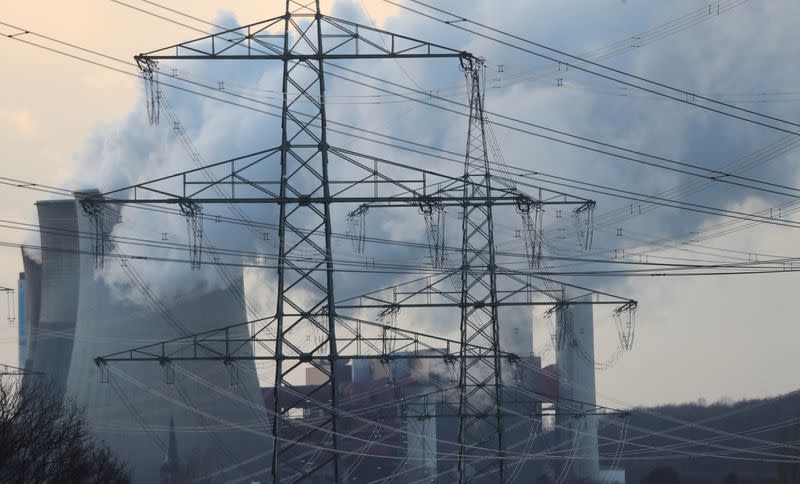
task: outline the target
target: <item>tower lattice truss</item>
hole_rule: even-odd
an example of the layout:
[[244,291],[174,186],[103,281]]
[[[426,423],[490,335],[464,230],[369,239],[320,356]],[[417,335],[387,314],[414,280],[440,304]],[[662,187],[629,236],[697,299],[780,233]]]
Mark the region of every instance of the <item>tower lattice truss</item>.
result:
[[[313,480],[315,476],[343,482],[342,454],[353,446],[342,422],[366,417],[386,409],[354,407],[339,398],[338,362],[375,359],[388,367],[402,359],[433,359],[453,371],[452,385],[428,394],[404,395],[391,405],[410,408],[437,393],[440,402],[450,402],[458,429],[453,470],[460,482],[504,482],[508,471],[504,437],[506,405],[515,389],[512,376],[521,356],[501,349],[499,324],[504,309],[542,305],[558,312],[576,303],[564,298],[563,284],[541,271],[541,212],[551,205],[566,206],[578,214],[592,211],[593,201],[545,190],[532,196],[516,188],[507,178],[494,176],[488,156],[483,87],[484,62],[472,54],[321,14],[318,3],[287,1],[284,15],[135,56],[148,86],[148,113],[157,122],[159,110],[158,62],[169,60],[268,60],[282,63],[281,144],[268,149],[81,200],[86,211],[103,204],[165,204],[179,207],[191,232],[193,269],[201,265],[203,206],[218,204],[257,204],[277,206],[279,214],[276,262],[277,274],[275,315],[100,357],[95,360],[104,373],[113,362],[158,361],[167,368],[182,361],[215,360],[235,370],[238,360],[265,360],[274,364],[274,388],[270,410],[273,444],[271,471],[274,483]],[[393,59],[427,59],[454,63],[465,75],[469,96],[469,117],[463,174],[451,176],[328,143],[324,77],[326,62],[340,59],[362,60]],[[364,247],[363,219],[375,210],[418,209],[428,229],[432,263],[430,274],[354,297],[337,299],[334,282],[338,271],[332,241],[331,210],[338,205],[349,212],[357,252]],[[510,269],[496,249],[493,215],[501,209],[520,213],[530,270]],[[457,339],[399,327],[396,316],[406,310],[434,310],[459,323]],[[444,245],[443,214],[449,209],[460,213],[460,248]],[[632,309],[634,301],[577,287],[581,292],[601,295],[590,303]],[[301,394],[296,389],[310,367],[322,378],[314,388]],[[264,180],[262,165],[280,165],[278,179]],[[245,339],[231,337],[237,326],[248,326],[250,336]],[[324,449],[314,452],[313,463],[301,458],[312,444]],[[302,409],[315,417],[313,423],[293,417]],[[358,316],[371,311],[379,315],[374,321]]]

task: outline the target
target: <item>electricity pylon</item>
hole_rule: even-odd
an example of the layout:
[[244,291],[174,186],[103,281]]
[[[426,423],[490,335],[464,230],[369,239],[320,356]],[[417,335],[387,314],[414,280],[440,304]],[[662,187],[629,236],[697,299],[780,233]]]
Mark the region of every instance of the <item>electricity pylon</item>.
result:
[[[423,334],[354,318],[346,312],[373,307],[388,315],[409,307],[452,308],[460,313],[460,337],[457,342],[430,336],[428,357],[459,365],[459,482],[503,480],[504,459],[501,360],[516,358],[499,347],[498,310],[508,306],[552,305],[557,301],[532,301],[532,291],[555,297],[530,283],[525,273],[500,267],[496,259],[492,210],[497,207],[512,207],[524,213],[550,205],[594,206],[592,201],[553,192],[547,200],[530,196],[507,184],[494,185],[487,155],[482,85],[483,62],[468,53],[320,14],[318,1],[303,3],[287,0],[285,15],[135,56],[149,85],[151,118],[158,118],[157,62],[168,60],[274,60],[283,62],[280,146],[81,200],[88,211],[95,204],[177,204],[190,222],[202,217],[202,204],[276,204],[279,209],[277,268],[277,302],[275,315],[245,341],[233,341],[226,331],[216,330],[212,339],[198,344],[198,335],[161,344],[161,351],[136,349],[96,359],[101,369],[111,361],[141,361],[220,360],[230,364],[238,358],[272,360],[275,365],[272,430],[274,443],[271,471],[275,483],[289,479],[290,455],[301,441],[312,441],[326,444],[313,467],[292,469],[291,480],[326,478],[340,483],[340,441],[337,361],[361,358],[388,360],[423,355],[396,351],[410,342],[423,340]],[[329,144],[327,133],[324,62],[336,59],[406,59],[411,58],[459,59],[471,89],[467,150],[463,176],[453,177]],[[361,215],[372,208],[413,207],[421,210],[457,206],[463,216],[459,264],[422,285],[413,282],[370,293],[366,305],[355,298],[336,300],[334,288],[335,263],[332,244],[331,209],[334,204],[357,205]],[[287,392],[310,366],[324,376],[321,385],[303,398],[287,397]],[[312,426],[293,426],[290,415],[302,405],[316,405],[322,418]],[[266,180],[254,167],[278,159],[280,164],[279,180]],[[270,355],[233,354],[248,344],[269,345]],[[604,303],[620,305],[629,301],[612,296]],[[377,332],[377,336],[364,337],[366,326]],[[164,350],[175,341],[182,349]],[[450,349],[433,351],[436,343]],[[455,292],[446,287],[457,279]],[[365,193],[365,184],[372,184],[372,193]],[[488,449],[492,455],[475,457]],[[267,327],[275,336],[265,337]],[[346,179],[342,167],[350,169]]]
[[[467,482],[489,474],[504,483],[504,426],[502,409],[502,374],[499,343],[497,275],[492,204],[484,204],[464,205],[462,213],[461,288],[461,318],[460,322],[461,352],[459,383],[461,389],[459,405],[459,452],[458,469],[460,482]],[[469,87],[469,121],[464,169],[464,199],[482,197],[489,201],[492,195],[492,182],[487,150],[481,76],[485,73],[483,63],[480,59],[466,58],[461,61]],[[476,454],[476,448],[489,448],[496,452],[497,458],[482,461],[468,458]],[[469,344],[488,346],[489,351],[470,349]],[[488,424],[487,419],[494,419],[494,425]]]

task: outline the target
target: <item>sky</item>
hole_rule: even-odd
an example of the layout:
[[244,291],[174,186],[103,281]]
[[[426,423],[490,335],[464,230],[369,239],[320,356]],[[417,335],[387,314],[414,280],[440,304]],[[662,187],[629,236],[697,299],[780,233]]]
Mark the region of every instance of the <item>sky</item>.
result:
[[[800,5],[790,0],[725,2],[684,30],[664,24],[710,4],[696,1],[650,2],[643,0],[554,1],[526,0],[505,3],[502,9],[489,2],[434,1],[439,7],[568,52],[588,53],[614,44],[619,52],[600,61],[610,66],[788,120],[796,119],[798,67],[790,62],[800,39],[794,24]],[[622,406],[764,397],[796,389],[799,383],[792,363],[800,330],[794,322],[799,303],[793,293],[796,274],[672,277],[582,277],[569,281],[639,301],[634,346],[607,369],[597,371],[599,393]],[[111,189],[193,167],[167,120],[154,127],[147,123],[142,80],[4,38],[0,42],[0,61],[9,68],[0,91],[0,176],[73,189],[92,187]],[[551,62],[426,19],[381,0],[331,0],[321,7],[332,15],[472,52],[487,59],[486,105],[492,122],[502,115],[659,156],[718,170],[745,156],[792,136],[655,96],[575,70],[563,71]],[[595,240],[590,254],[577,250],[570,223],[548,215],[546,229],[552,255],[583,255],[619,261],[626,248],[628,260],[750,260],[772,256],[794,257],[798,237],[791,228],[760,224],[700,241],[703,230],[730,221],[722,217],[667,208],[647,209],[640,216],[637,202],[571,188],[565,191],[597,200]],[[716,182],[690,189],[696,178],[582,150],[494,125],[493,130],[506,163],[543,173],[649,194],[684,186],[681,201],[750,213],[793,202],[791,198]],[[0,22],[127,60],[139,53],[198,37],[201,33],[130,8],[157,12],[202,30],[210,27],[138,0],[123,2],[88,0],[68,3],[26,2],[0,12]],[[465,117],[385,96],[339,79],[328,84],[330,119],[457,152],[464,152]],[[276,145],[278,125],[273,117],[167,89],[166,97],[205,161],[216,161]],[[466,99],[463,77],[454,63],[411,61],[401,67],[390,60],[368,66],[344,65],[462,102]],[[176,65],[180,76],[219,83],[274,103],[280,79],[279,65],[237,63]],[[241,25],[281,14],[280,2],[228,1],[223,12],[214,1],[171,1],[162,5],[222,25]],[[789,150],[769,160],[755,159],[738,174],[789,186],[797,185],[798,152]],[[333,133],[332,143],[456,175],[460,166]],[[366,218],[368,235],[420,241],[426,236],[418,213]],[[0,185],[3,219],[34,222],[34,202],[44,194]],[[596,355],[600,361],[614,356],[618,336],[608,309],[596,310]],[[160,267],[144,264],[137,267],[166,300],[190,274],[183,267],[165,276]],[[210,226],[207,236],[219,246],[262,250],[250,234]],[[0,248],[0,285],[14,288],[21,263],[18,248]],[[181,220],[129,216],[152,234],[186,232]],[[16,364],[16,327],[0,325],[0,362]],[[512,247],[520,220],[512,213],[498,215],[498,241]],[[551,360],[546,319],[536,314],[533,346]],[[358,282],[341,281],[342,293],[350,294],[394,280],[373,275]],[[421,256],[368,245],[366,255],[380,260]],[[29,233],[0,228],[2,242],[36,241]],[[270,275],[258,274],[250,282],[269,295]],[[413,314],[422,328],[436,328],[436,316]],[[680,235],[671,249],[645,242]],[[274,222],[275,213],[248,210],[248,216]],[[269,309],[268,296],[253,296],[253,304]],[[100,275],[125,287],[112,269]],[[335,223],[345,225],[344,213],[336,213]],[[19,32],[0,23],[4,35]],[[100,59],[131,72],[135,69]],[[23,38],[56,45],[29,35]]]

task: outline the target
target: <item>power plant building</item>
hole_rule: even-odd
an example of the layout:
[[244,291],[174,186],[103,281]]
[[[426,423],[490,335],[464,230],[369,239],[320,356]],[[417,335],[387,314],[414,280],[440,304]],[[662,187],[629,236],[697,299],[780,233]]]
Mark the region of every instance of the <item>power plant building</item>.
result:
[[[595,391],[594,322],[591,296],[568,288],[564,292],[565,307],[556,313],[556,363],[542,370],[540,358],[532,356],[523,357],[522,370],[513,371],[504,361],[503,379],[505,383],[503,401],[505,446],[510,455],[524,453],[531,458],[508,458],[506,465],[508,475],[524,478],[526,482],[605,483],[625,484],[625,472],[621,469],[601,469],[598,448],[598,420]],[[336,367],[342,413],[339,423],[340,432],[361,439],[355,442],[345,439],[341,465],[349,470],[348,476],[361,482],[395,478],[399,482],[450,482],[458,477],[454,456],[458,451],[458,393],[447,389],[456,382],[441,362],[405,355],[409,358],[385,361],[355,359]],[[502,350],[532,354],[531,317],[519,312],[516,319],[510,318],[501,323]],[[298,400],[305,413],[297,419],[312,421],[317,417],[313,403],[302,403],[303,395],[326,394],[320,387],[325,379],[315,371],[309,371],[305,386],[293,387],[294,395],[285,394],[286,401]],[[263,388],[266,409],[274,405],[275,388]],[[554,424],[544,425],[543,410],[555,413]],[[363,441],[379,441],[365,452]],[[492,475],[476,482],[494,482]],[[555,455],[552,460],[538,455]],[[358,457],[359,451],[370,455]],[[287,455],[287,461],[297,460]],[[421,399],[415,395],[429,395]]]

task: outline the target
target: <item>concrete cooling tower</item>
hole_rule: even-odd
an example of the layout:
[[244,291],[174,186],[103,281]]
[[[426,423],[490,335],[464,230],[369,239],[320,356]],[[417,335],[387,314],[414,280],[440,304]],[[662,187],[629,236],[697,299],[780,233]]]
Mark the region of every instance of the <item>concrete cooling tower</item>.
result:
[[[29,295],[32,302],[38,299],[39,308],[27,312],[34,321],[30,326],[32,352],[29,352],[27,369],[45,373],[47,379],[57,393],[63,395],[66,385],[72,354],[77,315],[79,278],[79,241],[76,236],[78,228],[76,201],[44,201],[36,203],[40,228],[41,246],[46,249],[41,252],[41,276],[39,280],[40,291],[37,299],[34,288]],[[27,263],[26,272],[35,262],[23,253],[23,263]],[[32,268],[31,281],[36,279]]]
[[24,313],[20,309],[20,324],[24,324],[24,345],[25,343],[24,361],[19,365],[24,368],[33,369],[34,364],[32,358],[33,348],[37,341],[39,321],[41,294],[41,287],[42,265],[39,258],[40,252],[35,253],[39,257],[33,257],[33,254],[27,249],[22,249],[22,254],[24,274],[24,290],[25,294],[24,305]]
[[[163,481],[163,468],[172,474],[169,481],[224,482],[247,477],[246,482],[266,482],[271,451],[268,425],[253,361],[238,362],[238,382],[233,388],[228,366],[219,361],[175,363],[173,372],[165,379],[165,371],[157,361],[113,363],[108,382],[103,382],[93,358],[138,346],[246,321],[242,271],[227,269],[231,277],[214,288],[193,283],[190,276],[182,283],[185,290],[168,299],[151,290],[152,298],[142,294],[148,290],[136,284],[111,287],[99,271],[134,269],[147,261],[123,261],[109,255],[117,253],[111,243],[106,245],[105,268],[96,268],[94,226],[76,200],[45,202],[38,203],[43,246],[50,249],[43,252],[41,276],[41,317],[36,331],[31,323],[32,338],[29,356],[35,370],[42,371],[64,388],[69,397],[85,409],[86,417],[96,439],[105,444],[127,465],[135,482],[148,483]],[[193,274],[200,280],[214,280],[218,267],[205,266]],[[243,326],[230,334],[230,338],[247,338],[247,328]],[[110,231],[118,217],[109,210],[105,228]],[[26,261],[26,269],[36,270],[33,259]],[[59,232],[49,231],[48,226],[58,226]],[[132,290],[134,297],[119,293]],[[169,431],[174,421],[174,435]]]
[[593,306],[589,304],[592,300],[591,295],[584,295],[567,287],[565,297],[569,302],[577,303],[558,313],[557,319],[556,338],[557,342],[556,357],[559,378],[558,387],[559,404],[556,410],[556,423],[559,427],[560,439],[572,451],[573,457],[569,474],[576,479],[591,481],[597,479],[599,475],[597,420],[596,416],[583,416],[575,418],[576,413],[595,411],[596,400],[594,350]]

